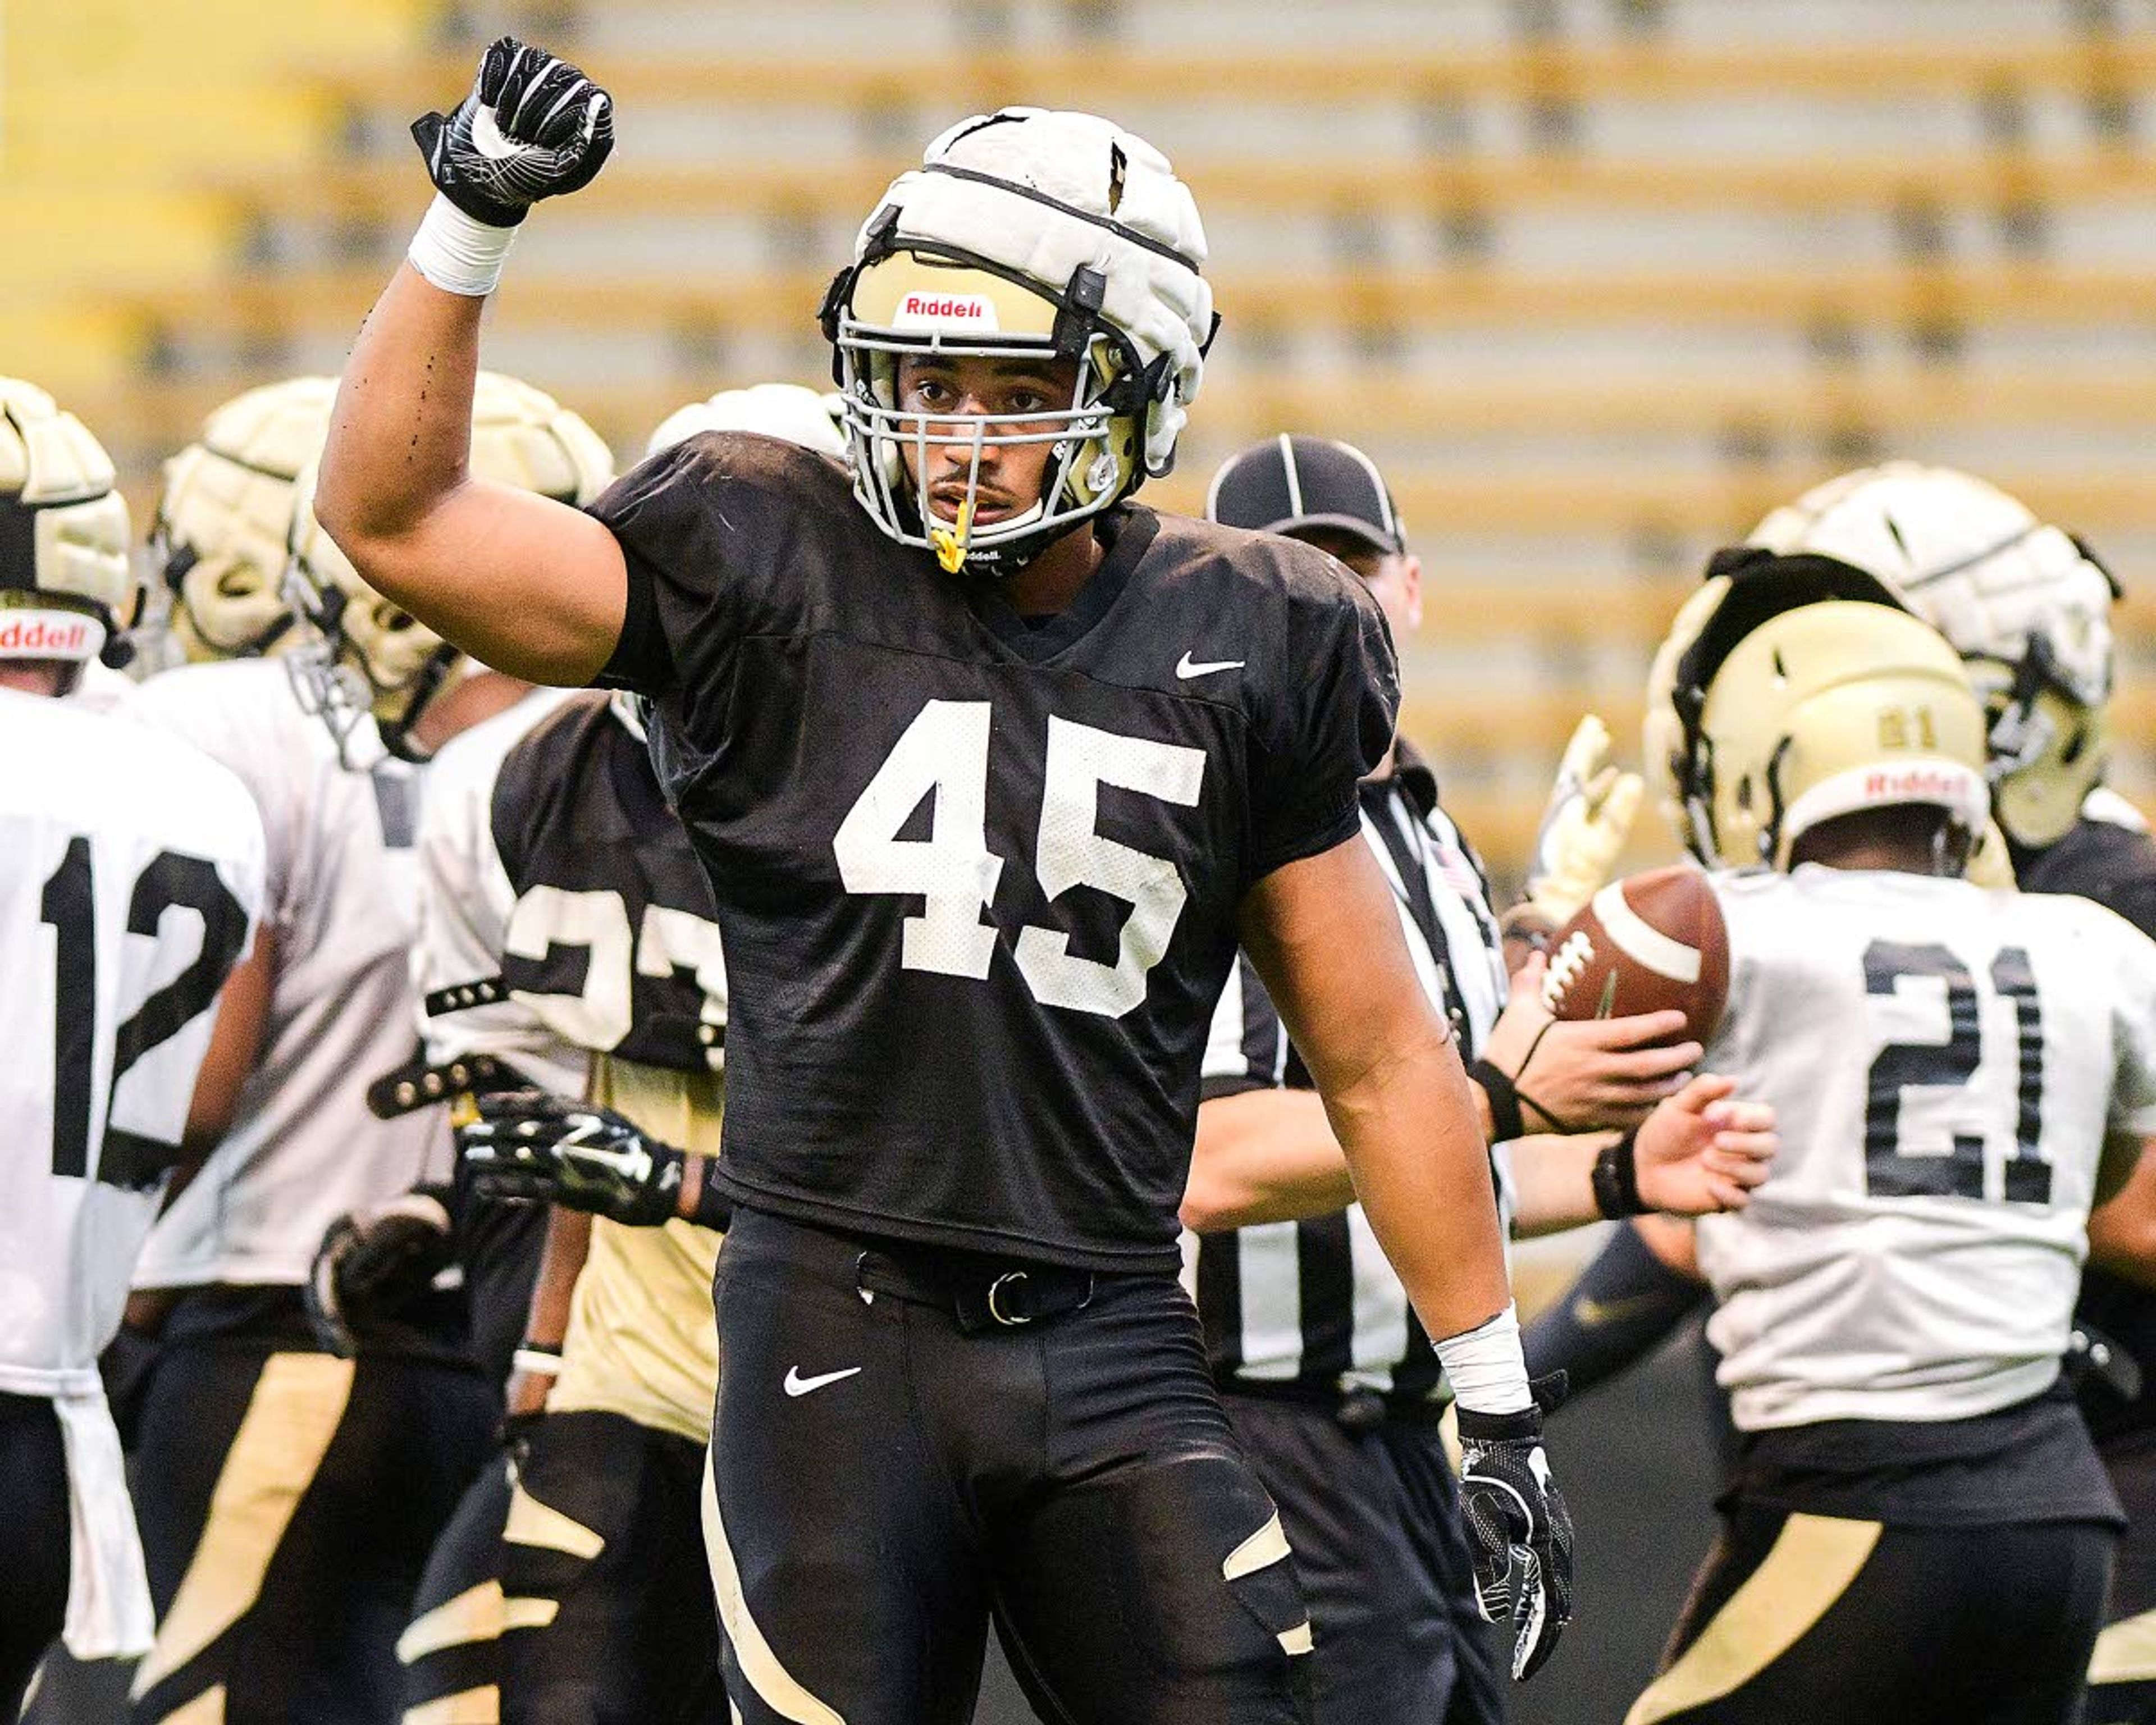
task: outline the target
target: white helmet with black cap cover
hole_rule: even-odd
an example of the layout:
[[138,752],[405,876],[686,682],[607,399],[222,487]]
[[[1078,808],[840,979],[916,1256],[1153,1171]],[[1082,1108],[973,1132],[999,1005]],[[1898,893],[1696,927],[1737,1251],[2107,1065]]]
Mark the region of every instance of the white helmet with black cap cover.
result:
[[[1075,526],[1169,470],[1216,322],[1202,269],[1207,249],[1194,199],[1157,149],[1111,122],[1089,115],[1014,106],[954,126],[929,145],[922,166],[895,181],[859,234],[853,262],[834,279],[822,310],[853,447],[856,495],[880,529],[898,542],[932,551],[947,570],[1008,575]],[[953,418],[901,412],[896,384],[900,357],[925,352],[951,357],[1049,357],[1077,362],[1077,382],[1066,408],[1023,413],[964,416],[975,454],[966,495],[947,521],[914,495],[903,451],[952,444]],[[974,507],[983,451],[1029,444],[1051,447],[1039,500],[1002,520],[976,523]]]
[[144,593],[131,555],[129,510],[116,488],[114,465],[103,447],[75,416],[59,409],[50,394],[23,380],[0,376],[0,659],[37,660],[71,666],[69,685],[90,659],[115,668],[126,665],[134,649],[123,634],[140,619]]

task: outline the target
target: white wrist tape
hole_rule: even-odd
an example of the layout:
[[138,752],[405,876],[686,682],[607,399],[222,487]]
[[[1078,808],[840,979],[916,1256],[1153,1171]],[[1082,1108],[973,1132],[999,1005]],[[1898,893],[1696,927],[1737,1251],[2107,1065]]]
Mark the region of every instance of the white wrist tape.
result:
[[1498,1415],[1525,1411],[1532,1404],[1515,1307],[1509,1302],[1502,1312],[1476,1328],[1434,1343],[1459,1406],[1464,1409]]
[[562,1368],[562,1359],[559,1351],[551,1351],[529,1346],[522,1346],[513,1351],[511,1362],[516,1370],[533,1375],[552,1377],[558,1375]]
[[506,256],[519,229],[497,227],[478,222],[438,193],[419,226],[407,252],[409,262],[429,283],[449,293],[484,298],[496,287]]

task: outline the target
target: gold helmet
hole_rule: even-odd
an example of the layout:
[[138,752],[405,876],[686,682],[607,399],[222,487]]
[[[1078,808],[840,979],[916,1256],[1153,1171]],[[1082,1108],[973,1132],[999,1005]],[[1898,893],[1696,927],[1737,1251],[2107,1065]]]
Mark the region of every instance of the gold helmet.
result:
[[1964,657],[1988,715],[1991,774],[1999,823],[2017,843],[2038,849],[2056,841],[2073,825],[2104,769],[2108,750],[2107,710],[2114,677],[2110,610],[2118,589],[2109,573],[2076,537],[2041,521],[2015,499],[1970,474],[1910,461],[1896,461],[1840,475],[1768,516],[1750,536],[1775,552],[1807,551],[1834,557],[1876,575],[1910,610],[1937,629]]
[[[881,531],[900,543],[932,550],[947,571],[1008,575],[1072,528],[1169,470],[1215,326],[1209,287],[1200,275],[1207,249],[1194,200],[1164,157],[1141,139],[1095,116],[1014,106],[954,126],[928,146],[922,167],[895,181],[857,238],[854,261],[834,279],[821,312],[851,437],[856,496]],[[954,357],[1049,357],[1076,362],[1076,382],[1068,404],[1040,412],[963,416],[974,453],[964,495],[947,518],[916,495],[904,452],[951,444],[953,419],[901,411],[896,382],[901,357],[930,353]],[[1004,520],[975,521],[983,453],[1024,444],[1050,449],[1040,497]]]
[[198,438],[168,460],[149,542],[170,597],[167,627],[181,657],[195,662],[259,655],[291,644],[293,617],[282,590],[298,474],[317,458],[326,439],[337,379],[306,375],[250,389],[210,413]]
[[131,558],[130,517],[109,454],[78,418],[60,410],[46,392],[23,380],[0,376],[0,659],[44,660],[69,667],[68,688],[93,657],[115,669],[127,663],[134,650],[123,633],[140,619],[144,594]]
[[1943,808],[1970,837],[1982,831],[1989,814],[1982,712],[1964,666],[1948,644],[1861,571],[1826,557],[1745,548],[1717,555],[1706,585],[1683,607],[1651,670],[1644,747],[1661,800],[1690,850],[1709,865],[1786,867],[1794,840],[1820,822],[1866,809],[1916,803]]
[[[362,716],[372,716],[385,747],[405,758],[418,758],[410,733],[430,701],[450,680],[463,655],[367,584],[317,521],[313,506],[319,465],[311,461],[297,479],[286,578],[288,598],[312,637],[288,658],[304,705],[323,717],[342,751]],[[610,480],[613,462],[604,443],[581,417],[535,388],[498,373],[477,374],[470,471],[478,479],[532,491],[580,506],[593,501]]]

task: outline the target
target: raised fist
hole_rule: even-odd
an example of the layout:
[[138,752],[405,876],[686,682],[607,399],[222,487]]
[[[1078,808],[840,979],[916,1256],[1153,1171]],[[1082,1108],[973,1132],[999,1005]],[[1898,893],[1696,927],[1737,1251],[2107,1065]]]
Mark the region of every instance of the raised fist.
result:
[[575,66],[505,35],[486,49],[472,90],[451,114],[429,113],[414,122],[412,130],[437,189],[466,215],[492,227],[514,227],[537,200],[579,190],[596,175],[613,147],[612,98]]

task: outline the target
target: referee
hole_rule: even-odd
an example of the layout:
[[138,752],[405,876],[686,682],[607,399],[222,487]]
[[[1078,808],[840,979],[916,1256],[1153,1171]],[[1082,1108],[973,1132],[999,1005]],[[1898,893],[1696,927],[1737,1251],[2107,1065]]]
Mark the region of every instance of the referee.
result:
[[[1506,1717],[1501,1667],[1482,1631],[1455,1480],[1437,1427],[1448,1397],[1435,1354],[1358,1205],[1318,1096],[1248,957],[1240,958],[1214,1019],[1184,1221],[1199,1234],[1195,1288],[1214,1374],[1236,1433],[1280,1509],[1312,1615],[1316,1725],[1479,1725]],[[1398,898],[1415,966],[1472,1060],[1486,1053],[1507,993],[1499,930],[1480,864],[1440,805],[1434,773],[1404,738],[1360,791],[1362,829]],[[1282,435],[1240,452],[1214,478],[1207,513],[1221,524],[1286,534],[1318,545],[1361,576],[1382,605],[1396,639],[1419,627],[1422,577],[1379,471],[1362,452],[1337,441]],[[1560,1115],[1583,1118],[1614,1082],[1634,1082],[1640,1113],[1698,1051],[1675,1049],[1676,1065],[1582,1047],[1564,1063],[1583,1089],[1537,1091]],[[1492,1141],[1508,1135],[1502,1101],[1492,1120]],[[1509,1180],[1499,1174],[1501,1204],[1510,1219]]]

